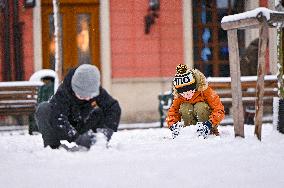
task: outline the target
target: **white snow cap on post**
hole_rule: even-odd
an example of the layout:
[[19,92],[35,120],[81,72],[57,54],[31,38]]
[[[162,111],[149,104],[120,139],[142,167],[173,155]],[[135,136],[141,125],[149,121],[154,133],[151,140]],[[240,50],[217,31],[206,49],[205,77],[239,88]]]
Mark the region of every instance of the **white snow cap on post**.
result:
[[263,14],[266,18],[268,21],[270,18],[270,14],[273,13],[282,13],[283,15],[283,12],[274,11],[264,7],[260,7],[253,10],[249,11],[247,11],[242,13],[226,16],[223,17],[221,21],[221,23],[223,23],[235,21],[241,20],[249,18],[255,18],[261,11]]

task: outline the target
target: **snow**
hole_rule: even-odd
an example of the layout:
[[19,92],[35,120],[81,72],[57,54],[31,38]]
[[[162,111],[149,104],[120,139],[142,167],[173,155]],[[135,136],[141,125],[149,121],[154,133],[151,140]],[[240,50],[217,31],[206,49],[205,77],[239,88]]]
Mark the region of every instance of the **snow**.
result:
[[[207,80],[209,82],[231,82],[231,77],[208,77]],[[257,76],[242,76],[240,77],[241,81],[241,82],[248,81],[257,81]],[[277,80],[277,76],[275,75],[265,75],[264,78],[264,80]]]
[[7,87],[22,86],[42,86],[44,83],[40,81],[10,81],[6,82],[0,82],[0,87]]
[[274,3],[275,3],[275,7],[277,7],[281,2],[281,0],[275,0]]
[[280,98],[278,97],[274,97],[273,100],[273,113],[272,113],[273,115],[272,120],[273,128],[276,129],[277,129],[278,122],[279,118],[278,116],[279,110],[279,102]]
[[224,16],[221,21],[221,23],[236,21],[245,19],[250,18],[255,18],[261,11],[263,14],[266,18],[268,21],[270,18],[270,14],[272,13],[276,13],[283,14],[283,12],[273,11],[264,7],[259,7],[259,8],[241,13],[227,16]]
[[[31,136],[25,131],[0,132],[0,187],[30,187],[48,187],[58,187],[62,188],[77,187],[121,188],[130,187],[141,188],[172,187],[203,187],[218,188],[222,187],[263,188],[269,187],[278,188],[284,187],[284,135],[276,131],[271,124],[264,124],[261,143],[253,134],[254,126],[245,126],[245,138],[235,138],[232,126],[220,126],[221,137],[210,136],[207,140],[197,138],[195,133],[196,127],[192,126],[183,129],[182,133],[175,140],[171,139],[171,132],[165,128],[161,128],[126,130],[121,130],[114,134],[110,144],[110,148],[106,148],[102,139],[87,152],[70,153],[62,149],[54,150],[43,148],[40,134]],[[120,125],[125,127],[128,125]]]
[[55,78],[56,76],[56,74],[54,70],[48,69],[43,69],[41,70],[40,70],[36,72],[31,76],[29,80],[32,81],[41,81],[42,78],[46,77],[50,77]]

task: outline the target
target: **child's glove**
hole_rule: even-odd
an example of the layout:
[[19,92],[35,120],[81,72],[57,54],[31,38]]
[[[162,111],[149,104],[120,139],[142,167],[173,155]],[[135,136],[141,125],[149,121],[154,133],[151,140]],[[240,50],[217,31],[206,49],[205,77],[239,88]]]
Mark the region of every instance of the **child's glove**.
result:
[[178,122],[174,124],[169,128],[172,132],[172,138],[175,139],[179,134],[182,127],[183,129],[183,126],[181,122]]
[[197,134],[198,136],[202,136],[204,139],[208,138],[208,137],[210,133],[210,131],[212,127],[212,123],[208,120],[209,121],[202,122],[204,123],[198,122]]
[[91,145],[93,145],[96,141],[96,136],[92,130],[89,130],[89,131],[82,134],[75,140],[75,143],[78,145],[86,147],[88,149],[90,149]]

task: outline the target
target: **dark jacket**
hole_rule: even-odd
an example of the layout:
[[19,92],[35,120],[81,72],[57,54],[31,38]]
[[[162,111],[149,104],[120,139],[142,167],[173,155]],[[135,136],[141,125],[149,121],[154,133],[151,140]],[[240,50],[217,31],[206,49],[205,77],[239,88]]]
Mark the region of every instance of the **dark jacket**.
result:
[[241,58],[240,68],[241,72],[241,76],[253,76],[257,75],[258,57],[258,50],[259,40],[258,38],[254,40],[253,40],[247,48],[244,55]]
[[118,101],[111,97],[106,90],[100,87],[100,94],[88,101],[78,99],[72,89],[71,85],[71,81],[73,76],[76,69],[73,69],[68,72],[63,82],[59,87],[57,91],[50,101],[49,101],[52,105],[52,114],[51,123],[53,128],[57,129],[59,135],[60,134],[66,136],[68,141],[73,141],[78,137],[78,133],[84,126],[84,125],[89,118],[91,112],[95,109],[99,108],[102,112],[104,119],[105,127],[109,128],[116,131],[120,120],[121,110]]

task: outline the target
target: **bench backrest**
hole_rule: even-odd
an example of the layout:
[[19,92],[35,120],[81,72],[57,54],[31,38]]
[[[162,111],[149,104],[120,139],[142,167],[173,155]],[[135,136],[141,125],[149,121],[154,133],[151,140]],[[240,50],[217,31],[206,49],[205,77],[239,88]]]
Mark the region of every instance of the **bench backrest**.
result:
[[35,111],[35,107],[37,103],[38,90],[41,85],[44,83],[40,82],[34,82],[20,81],[18,82],[0,82],[0,115],[12,115],[29,114],[34,112]]
[[[208,78],[208,82],[209,86],[215,90],[218,94],[220,97],[222,102],[225,103],[232,103],[231,81],[231,79],[227,77],[223,77],[223,78],[219,77],[217,77],[212,78]],[[256,92],[257,76],[247,76],[245,77],[241,77],[242,97],[243,103],[251,104],[255,104]],[[278,95],[277,82],[277,77],[274,75],[267,75],[269,76],[265,76],[264,83],[264,104],[272,104],[273,97],[277,97]]]

